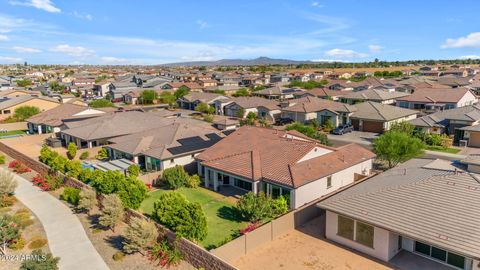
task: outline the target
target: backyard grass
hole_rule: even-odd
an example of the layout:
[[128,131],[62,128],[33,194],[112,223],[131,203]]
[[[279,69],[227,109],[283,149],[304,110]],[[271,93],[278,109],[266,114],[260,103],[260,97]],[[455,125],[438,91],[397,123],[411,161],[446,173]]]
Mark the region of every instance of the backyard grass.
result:
[[24,130],[10,130],[12,131],[0,132],[0,138],[16,135],[22,135],[26,133]]
[[427,150],[441,152],[455,154],[461,151],[461,149],[455,148],[446,148],[446,149],[442,147],[438,146],[427,146],[426,149]]
[[[229,237],[240,229],[246,227],[247,223],[241,220],[234,207],[234,199],[227,197],[215,192],[200,187],[195,189],[189,188],[181,188],[174,192],[178,192],[186,196],[187,199],[192,202],[198,202],[202,207],[207,219],[208,231],[208,235],[200,244],[209,250],[220,245]],[[144,200],[139,210],[146,214],[151,214],[153,210],[153,205],[160,195],[166,192],[173,192],[175,191],[161,189],[156,191],[151,192],[146,200]]]

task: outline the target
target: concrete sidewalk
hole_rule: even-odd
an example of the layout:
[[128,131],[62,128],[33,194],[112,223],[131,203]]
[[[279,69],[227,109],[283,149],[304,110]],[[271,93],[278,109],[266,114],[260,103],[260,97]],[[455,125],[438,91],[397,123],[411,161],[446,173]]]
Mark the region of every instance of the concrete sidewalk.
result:
[[[60,257],[59,268],[63,270],[89,269],[93,270],[110,269],[92,244],[86,234],[82,225],[78,219],[67,206],[49,194],[32,185],[30,181],[18,175],[14,175],[18,182],[18,186],[15,193],[16,197],[37,216],[45,229],[51,251],[54,256]],[[6,170],[4,167],[0,169]]]

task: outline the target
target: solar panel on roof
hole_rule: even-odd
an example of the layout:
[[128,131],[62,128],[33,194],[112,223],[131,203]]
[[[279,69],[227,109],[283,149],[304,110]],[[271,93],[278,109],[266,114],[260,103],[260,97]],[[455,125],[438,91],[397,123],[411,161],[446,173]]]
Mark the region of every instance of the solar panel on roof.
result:
[[195,144],[204,142],[204,141],[201,137],[197,136],[193,136],[195,137],[184,138],[177,140],[180,144],[184,145]]
[[207,148],[211,146],[216,143],[216,141],[212,141],[211,140],[207,141],[203,141],[199,143],[193,144],[188,144],[180,146],[168,148],[167,150],[172,154],[175,155],[191,152]]

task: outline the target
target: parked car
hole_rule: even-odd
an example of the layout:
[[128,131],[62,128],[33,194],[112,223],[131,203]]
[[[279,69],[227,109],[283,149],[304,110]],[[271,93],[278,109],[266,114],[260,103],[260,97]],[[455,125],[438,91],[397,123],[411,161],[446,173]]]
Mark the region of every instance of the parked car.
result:
[[293,123],[295,121],[289,118],[281,118],[277,120],[276,119],[275,124],[276,126],[280,126]]
[[351,124],[344,124],[346,125],[341,125],[336,128],[332,130],[332,133],[338,135],[342,135],[346,133],[352,132],[353,130],[353,128]]

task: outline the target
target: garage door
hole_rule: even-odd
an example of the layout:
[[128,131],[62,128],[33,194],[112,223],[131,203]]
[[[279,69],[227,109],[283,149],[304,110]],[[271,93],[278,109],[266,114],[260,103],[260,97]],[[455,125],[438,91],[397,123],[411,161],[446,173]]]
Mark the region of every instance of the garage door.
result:
[[480,133],[474,132],[472,132],[470,133],[469,146],[474,147],[480,147]]
[[368,132],[374,132],[379,133],[383,132],[383,123],[381,122],[367,121],[363,121],[363,131]]
[[354,130],[359,130],[359,120],[355,119],[351,119],[351,122],[353,126]]

